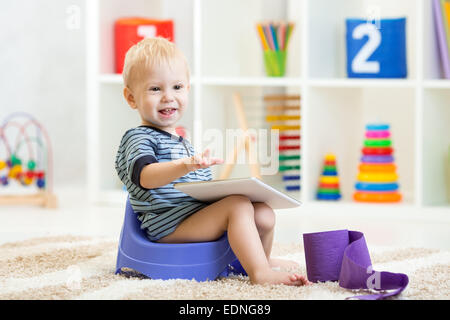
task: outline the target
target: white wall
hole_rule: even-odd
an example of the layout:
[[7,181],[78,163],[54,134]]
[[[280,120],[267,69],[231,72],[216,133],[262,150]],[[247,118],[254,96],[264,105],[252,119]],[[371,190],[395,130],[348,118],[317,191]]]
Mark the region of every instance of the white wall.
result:
[[[1,92],[0,113],[0,121],[11,112],[22,111],[30,113],[46,127],[52,141],[54,154],[55,187],[65,185],[80,184],[85,182],[86,163],[85,156],[86,135],[85,124],[85,57],[84,0],[19,0],[11,1],[1,0],[0,20],[2,27],[0,31],[0,88]],[[71,7],[80,10],[80,23],[77,27],[77,20],[72,20],[74,11],[70,12]],[[4,147],[0,145],[0,158],[4,155]]]

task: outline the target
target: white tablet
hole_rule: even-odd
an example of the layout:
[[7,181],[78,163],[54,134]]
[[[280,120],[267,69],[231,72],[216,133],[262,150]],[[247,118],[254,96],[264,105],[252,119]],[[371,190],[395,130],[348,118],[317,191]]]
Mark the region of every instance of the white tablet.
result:
[[302,203],[266,184],[257,178],[251,177],[249,178],[243,178],[205,181],[184,183],[178,183],[174,184],[174,188],[198,200],[206,202],[214,202],[224,198],[230,195],[243,195],[248,197],[253,202],[263,202],[270,206],[273,209],[281,209],[299,207]]

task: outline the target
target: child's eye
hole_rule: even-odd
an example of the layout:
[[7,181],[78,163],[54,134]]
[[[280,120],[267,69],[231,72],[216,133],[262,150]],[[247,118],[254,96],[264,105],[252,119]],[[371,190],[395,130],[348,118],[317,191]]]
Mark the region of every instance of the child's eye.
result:
[[183,88],[183,86],[181,85],[175,85],[174,88],[175,90],[179,90]]
[[156,92],[160,90],[160,88],[158,87],[152,87],[148,90]]

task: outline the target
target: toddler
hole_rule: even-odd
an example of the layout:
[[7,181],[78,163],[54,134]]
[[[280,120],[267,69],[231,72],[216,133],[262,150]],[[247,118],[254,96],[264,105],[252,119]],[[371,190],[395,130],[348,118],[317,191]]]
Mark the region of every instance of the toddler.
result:
[[162,243],[204,242],[217,240],[227,231],[230,246],[248,275],[251,282],[257,284],[269,283],[274,284],[301,285],[309,283],[305,277],[296,273],[276,270],[276,267],[286,269],[298,267],[297,263],[288,260],[274,259],[270,257],[274,232],[275,216],[273,210],[264,203],[252,203],[246,196],[232,195],[211,204],[201,202],[173,188],[174,183],[212,180],[210,166],[220,164],[223,160],[210,157],[209,150],[196,154],[190,142],[177,134],[175,129],[177,123],[187,109],[190,86],[188,64],[183,54],[174,44],[163,38],[152,38],[143,40],[129,49],[125,58],[123,74],[124,85],[123,94],[130,107],[139,113],[141,120],[141,126],[130,129],[123,135],[116,158],[116,169],[120,179],[126,186],[131,204],[141,223],[141,229],[145,230],[149,240]]

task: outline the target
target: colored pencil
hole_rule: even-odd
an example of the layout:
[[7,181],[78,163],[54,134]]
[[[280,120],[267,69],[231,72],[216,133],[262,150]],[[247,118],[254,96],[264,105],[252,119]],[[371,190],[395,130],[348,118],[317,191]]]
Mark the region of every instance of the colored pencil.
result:
[[272,36],[273,42],[273,46],[275,51],[278,51],[279,49],[277,38],[276,34],[275,27],[273,24],[269,24],[270,30]]
[[285,28],[286,26],[284,22],[282,22],[278,30],[278,37],[280,40],[280,50],[284,50],[285,48]]
[[257,30],[260,37],[260,38],[263,48],[264,51],[267,51],[269,48],[267,41],[262,28],[261,24],[257,24]]
[[257,24],[257,31],[261,41],[264,54],[264,61],[267,75],[274,76],[283,76],[285,73],[286,57],[289,38],[292,31],[293,23],[283,22],[262,22]]
[[294,23],[290,22],[262,22],[256,24],[256,28],[264,51],[268,50],[277,51],[282,51],[286,50],[291,36],[294,25]]
[[275,47],[274,46],[273,39],[270,26],[268,25],[270,24],[265,24],[263,27],[264,32],[269,45],[270,50],[274,50]]

